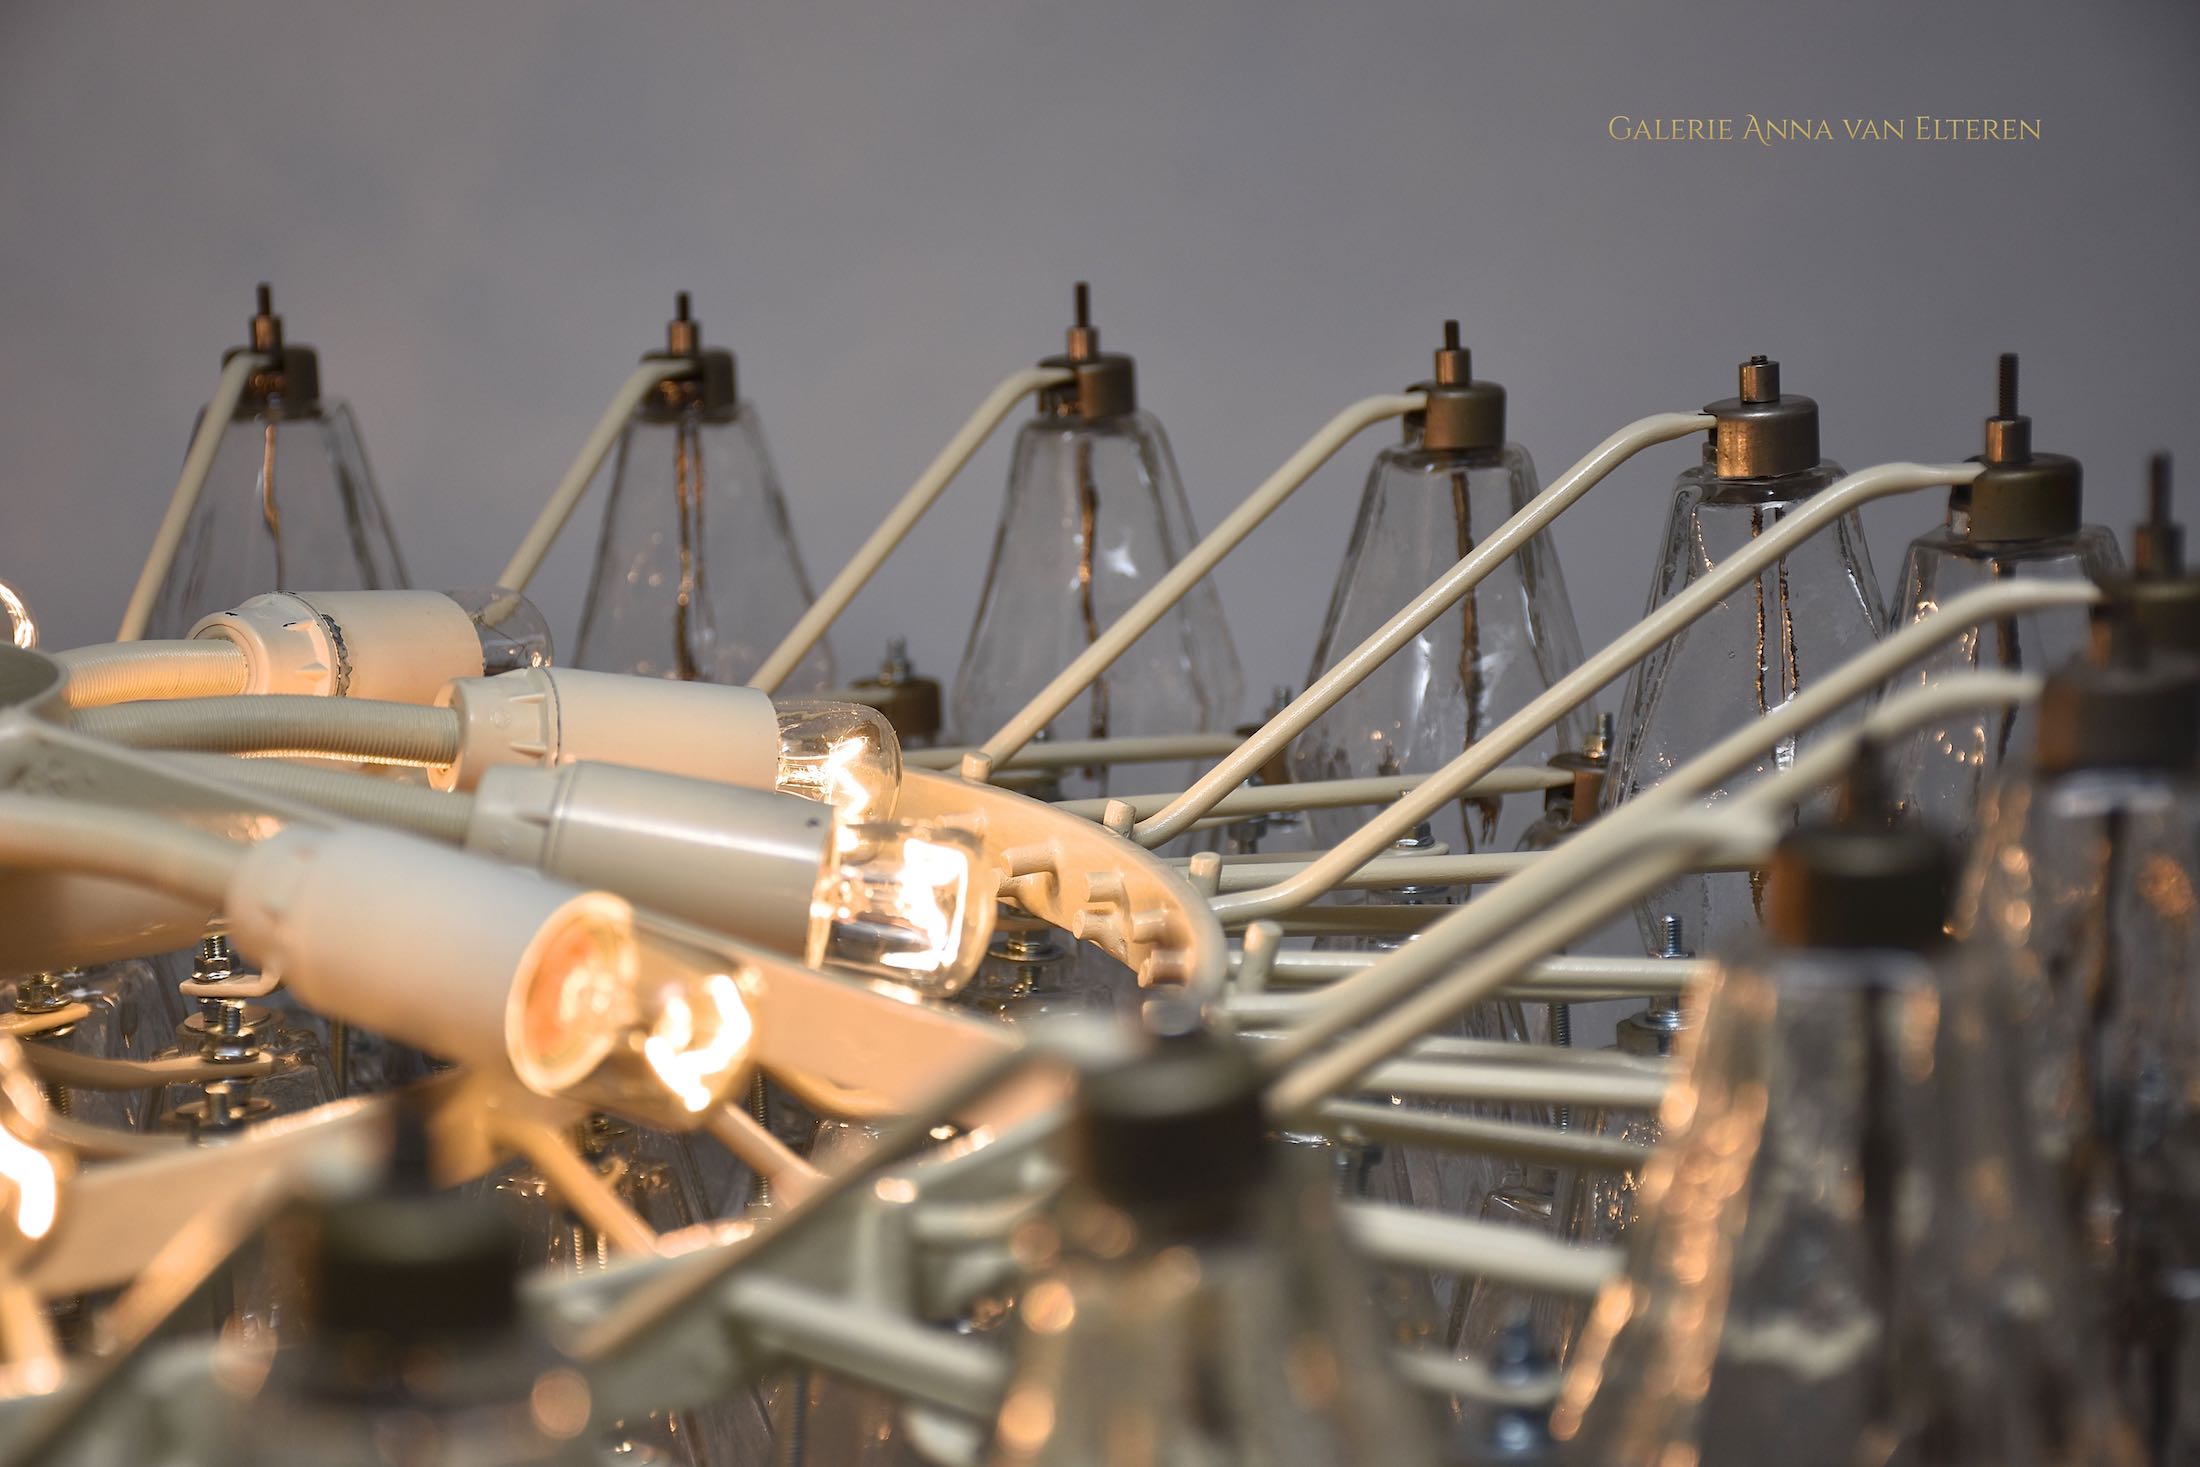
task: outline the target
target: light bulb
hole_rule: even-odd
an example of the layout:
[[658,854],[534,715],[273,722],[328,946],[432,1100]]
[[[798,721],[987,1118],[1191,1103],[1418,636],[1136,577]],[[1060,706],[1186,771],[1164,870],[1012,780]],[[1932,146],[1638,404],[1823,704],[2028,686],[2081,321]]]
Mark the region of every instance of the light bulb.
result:
[[60,1214],[62,1185],[67,1175],[65,1158],[43,1145],[40,1136],[48,1111],[45,1095],[25,1064],[22,1052],[16,1040],[0,1035],[0,1262],[12,1263],[25,1257],[51,1234]]
[[884,714],[865,705],[821,700],[775,700],[779,736],[776,789],[833,806],[838,823],[851,827],[891,817],[898,801],[902,764],[899,740]]
[[[739,948],[654,921],[612,892],[586,889],[394,832],[348,825],[324,830],[289,829],[251,848],[232,878],[225,906],[234,942],[315,1011],[478,1069],[507,1070],[529,1089],[582,1102],[669,1129],[691,1129],[745,1078],[755,1026],[744,998],[758,968]],[[397,930],[386,918],[394,910],[406,913]]]
[[623,903],[591,903],[547,935],[536,964],[514,984],[506,1036],[514,1069],[531,1089],[592,1102],[678,1130],[694,1126],[733,1089],[744,1074],[755,1031],[734,965],[717,953],[643,928]]
[[951,995],[969,981],[986,953],[995,917],[998,873],[977,838],[957,829],[925,824],[888,822],[842,827],[835,858],[823,872],[811,904],[810,965],[830,964],[878,974],[929,996]]

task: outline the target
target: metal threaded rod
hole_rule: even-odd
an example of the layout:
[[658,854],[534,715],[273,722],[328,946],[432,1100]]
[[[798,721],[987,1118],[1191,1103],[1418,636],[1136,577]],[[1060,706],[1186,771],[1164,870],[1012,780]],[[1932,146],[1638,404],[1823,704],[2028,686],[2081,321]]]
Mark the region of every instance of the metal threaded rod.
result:
[[2006,419],[2018,417],[2018,357],[2016,353],[2001,353],[1998,359],[1997,388],[1997,416]]

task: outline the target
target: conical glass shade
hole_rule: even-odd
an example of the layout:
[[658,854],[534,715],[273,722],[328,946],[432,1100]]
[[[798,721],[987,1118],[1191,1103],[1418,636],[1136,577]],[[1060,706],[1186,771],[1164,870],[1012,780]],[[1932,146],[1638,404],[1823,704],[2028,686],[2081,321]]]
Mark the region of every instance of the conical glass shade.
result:
[[1711,982],[1704,1019],[1661,1116],[1670,1138],[1648,1163],[1624,1273],[1597,1301],[1563,1388],[1553,1427],[1581,1462],[1600,1466],[1853,1467],[1859,1462],[1969,1467],[2137,1463],[2133,1441],[2119,1416],[2067,1233],[2026,1129],[2016,1040],[2002,1024],[1984,973],[1912,950],[1787,948],[1731,966]]
[[987,1459],[995,1467],[1090,1467],[1134,1461],[1160,1467],[1373,1463],[1408,1467],[1433,1460],[1420,1412],[1388,1370],[1361,1271],[1339,1235],[1331,1148],[1294,1148],[1267,1138],[1259,1070],[1240,1049],[1183,1026],[1195,1012],[1171,1011],[1160,1022],[1177,1030],[1143,1055],[1084,1077],[1070,1129],[1072,1184],[1019,1238],[1019,1253],[1037,1267],[1020,1301],[1013,1368]]
[[[952,694],[953,719],[960,738],[976,743],[992,735],[1167,572],[1197,540],[1163,427],[1150,413],[1135,411],[1095,420],[1043,415],[1028,422],[1017,436],[1008,486],[983,590]],[[1067,739],[1221,731],[1235,726],[1243,689],[1237,657],[1211,579],[1202,581],[1053,721],[1044,736]],[[1066,770],[1060,786],[1067,797],[1103,792],[1103,775]],[[1123,779],[1146,773],[1163,782],[1183,773],[1172,766],[1124,767]]]
[[181,638],[204,616],[234,607],[253,595],[275,590],[403,589],[406,575],[349,409],[334,399],[295,403],[247,396],[236,418],[225,426],[204,488],[188,519],[171,566],[156,593],[145,632],[148,638]]
[[2200,1394],[2176,1383],[2181,1353],[2200,1341],[2200,1136],[2200,782],[2191,771],[2096,768],[2010,781],[1990,791],[1981,813],[1983,833],[1952,922],[2005,973],[2043,1150],[2065,1178],[2096,1287],[2108,1307],[2128,1402],[2163,1462],[2200,1462]]
[[[772,1390],[754,1383],[730,1397],[688,1410],[660,1411],[610,1424],[597,1439],[598,1461],[666,1467],[744,1467],[773,1460]],[[707,1218],[689,1158],[677,1137],[598,1114],[579,1125],[572,1138],[584,1162],[602,1173],[622,1202],[657,1232],[669,1232]],[[617,1256],[604,1236],[570,1213],[531,1165],[516,1161],[471,1186],[507,1204],[518,1226],[522,1268],[577,1274],[605,1269]]]
[[[1773,564],[1635,667],[1628,680],[1606,808],[1647,788],[1727,734],[1783,704],[1879,637],[1883,606],[1860,520],[1853,510]],[[1715,473],[1708,461],[1680,475],[1645,613],[1654,612],[1842,475],[1839,466],[1824,460],[1811,470],[1767,479],[1726,479]],[[1677,912],[1703,947],[1723,947],[1755,927],[1761,916],[1761,889],[1749,873],[1685,876],[1637,906],[1645,943],[1654,950],[1658,916]],[[1813,734],[1784,741],[1732,784],[1789,765]]]
[[[742,401],[722,407],[645,405],[627,425],[612,456],[608,500],[576,646],[575,665],[589,669],[721,683],[745,683],[814,599],[753,405]],[[823,638],[781,685],[784,692],[811,691],[833,685],[835,664]]]
[[[2121,569],[2121,558],[2111,533],[2091,525],[2072,535],[2037,541],[1977,543],[1960,527],[1942,526],[1914,540],[1908,549],[1900,591],[1890,619],[1890,629],[1899,630],[1967,591],[2011,579],[2063,580],[2106,579]],[[1916,731],[1898,756],[1895,776],[1904,805],[1959,839],[1970,836],[1983,784],[2014,754],[2030,749],[2035,733],[2031,703],[1953,715]],[[2085,606],[2043,608],[1966,630],[1908,673],[1898,686],[1921,686],[1954,673],[1979,669],[2043,673],[2060,668],[2086,651],[2089,633]]]
[[[1554,546],[1539,533],[1462,600],[1403,647],[1294,742],[1293,771],[1304,781],[1427,772],[1440,768],[1581,662],[1581,646]],[[1408,428],[1407,442],[1382,450],[1371,469],[1308,676],[1317,677],[1381,626],[1539,492],[1533,463],[1517,444],[1491,449],[1426,449],[1417,428]],[[1436,837],[1455,851],[1508,848],[1531,818],[1523,803],[1490,801],[1471,810],[1455,809],[1433,823]],[[1545,731],[1517,757],[1523,762],[1575,747],[1587,729],[1586,715],[1576,710]],[[1321,845],[1335,844],[1374,812],[1358,808],[1313,812]],[[1507,823],[1500,809],[1524,811]]]

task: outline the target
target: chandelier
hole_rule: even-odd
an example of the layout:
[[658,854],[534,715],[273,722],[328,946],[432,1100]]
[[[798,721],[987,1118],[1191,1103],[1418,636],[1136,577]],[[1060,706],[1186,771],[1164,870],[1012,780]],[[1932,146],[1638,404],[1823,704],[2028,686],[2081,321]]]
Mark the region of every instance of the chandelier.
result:
[[[1447,321],[1425,379],[1345,406],[1202,535],[1129,356],[1104,349],[1081,283],[1064,351],[1004,377],[821,589],[808,577],[754,402],[683,296],[500,571],[461,591],[413,589],[353,420],[261,289],[245,345],[228,352],[112,644],[49,650],[21,598],[0,587],[0,1209],[0,1463],[1361,1464],[2200,1463],[2200,579],[2186,570],[2163,458],[2129,552],[2084,516],[2080,465],[2034,445],[2008,356],[1976,456],[1848,470],[1821,452],[1817,404],[1754,355],[1726,398],[1628,423],[1547,482],[1507,430],[1507,400]],[[845,674],[829,629],[984,442],[1027,405],[960,669],[944,688],[894,646],[874,677]],[[1301,692],[1279,687],[1254,722],[1212,573],[1326,463],[1386,423]],[[1690,440],[1639,621],[1585,651],[1549,527],[1647,448]],[[603,519],[570,663],[526,592],[596,486]],[[1901,495],[1917,531],[1890,597],[1870,564],[1858,510]]]

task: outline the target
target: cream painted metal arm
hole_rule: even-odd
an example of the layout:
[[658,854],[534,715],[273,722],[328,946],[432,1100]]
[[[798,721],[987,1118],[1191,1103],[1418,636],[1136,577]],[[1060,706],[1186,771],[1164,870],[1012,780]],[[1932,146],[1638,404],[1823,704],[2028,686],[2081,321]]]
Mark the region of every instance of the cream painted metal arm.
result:
[[1144,818],[1131,834],[1142,844],[1155,847],[1175,837],[1215,807],[1279,751],[1460,600],[1615,468],[1646,447],[1710,428],[1715,420],[1705,413],[1654,414],[1619,430],[1563,474],[1366,639],[1323,673],[1314,683],[1165,809]]
[[1881,497],[1941,485],[1969,483],[1981,471],[1978,464],[1926,466],[1896,462],[1849,475],[1818,494],[1560,680],[1322,858],[1293,877],[1265,890],[1219,899],[1216,909],[1234,923],[1289,910],[1316,899],[1346,874],[1379,855],[1521,749],[1551,722],[1580,704],[1802,542],[1862,504]]
[[[1550,890],[1563,898],[1573,890],[1566,882],[1597,866],[1599,846],[1635,839],[1628,832],[1638,826],[1686,812],[1688,806],[1746,768],[1768,748],[1813,726],[1974,625],[2039,607],[2088,603],[2100,594],[2087,582],[2021,581],[1987,586],[1968,592],[1832,670],[1817,685],[1723,739],[1553,852],[1555,859],[1535,869],[1535,879],[1557,882]],[[1457,942],[1489,941],[1537,913],[1541,887],[1515,880],[1504,882],[1441,923]],[[1389,956],[1332,989],[1332,993],[1379,991],[1393,1003],[1410,993],[1419,980],[1410,976],[1428,958],[1424,940]],[[1348,1002],[1329,1008],[1293,1031],[1285,1047],[1304,1054],[1353,1026],[1355,1006]],[[1386,1001],[1378,999],[1361,1017],[1368,1017]]]
[[1302,1059],[1270,1089],[1270,1109],[1284,1117],[1304,1112],[1369,1074],[1389,1056],[1495,988],[1535,958],[1619,912],[1685,868],[1698,850],[1737,841],[1753,828],[1767,851],[1779,833],[1773,814],[1844,771],[1866,740],[1882,740],[1958,710],[2004,705],[2037,695],[2039,678],[1974,672],[1892,699],[1868,716],[1859,728],[1822,741],[1781,774],[1754,784],[1714,809],[1670,814],[1616,828],[1620,839],[1598,841],[1571,872],[1555,861],[1519,886],[1531,913],[1486,945],[1467,922],[1472,906],[1328,996],[1330,1011],[1279,1046],[1308,1055],[1301,1035],[1319,1029],[1332,1034],[1353,1031],[1333,1048]]
[[767,693],[776,691],[987,438],[1018,402],[1032,393],[1074,380],[1071,371],[1036,367],[1013,373],[994,389],[900,499],[853,556],[762,663],[748,685]]
[[[500,575],[498,586],[515,594],[524,591],[572,515],[634,410],[660,383],[692,375],[694,364],[677,357],[643,362],[620,386]],[[507,609],[500,604],[492,613]]]
[[174,562],[185,529],[206,484],[224,431],[228,427],[252,374],[270,362],[265,354],[241,351],[226,361],[215,392],[200,418],[176,486],[128,602],[115,640],[128,643],[141,639],[152,612],[153,601]]
[[1107,628],[1021,710],[962,763],[964,777],[982,782],[1023,748],[1125,652],[1350,439],[1372,424],[1422,409],[1426,404],[1426,394],[1411,393],[1368,397],[1338,413]]

